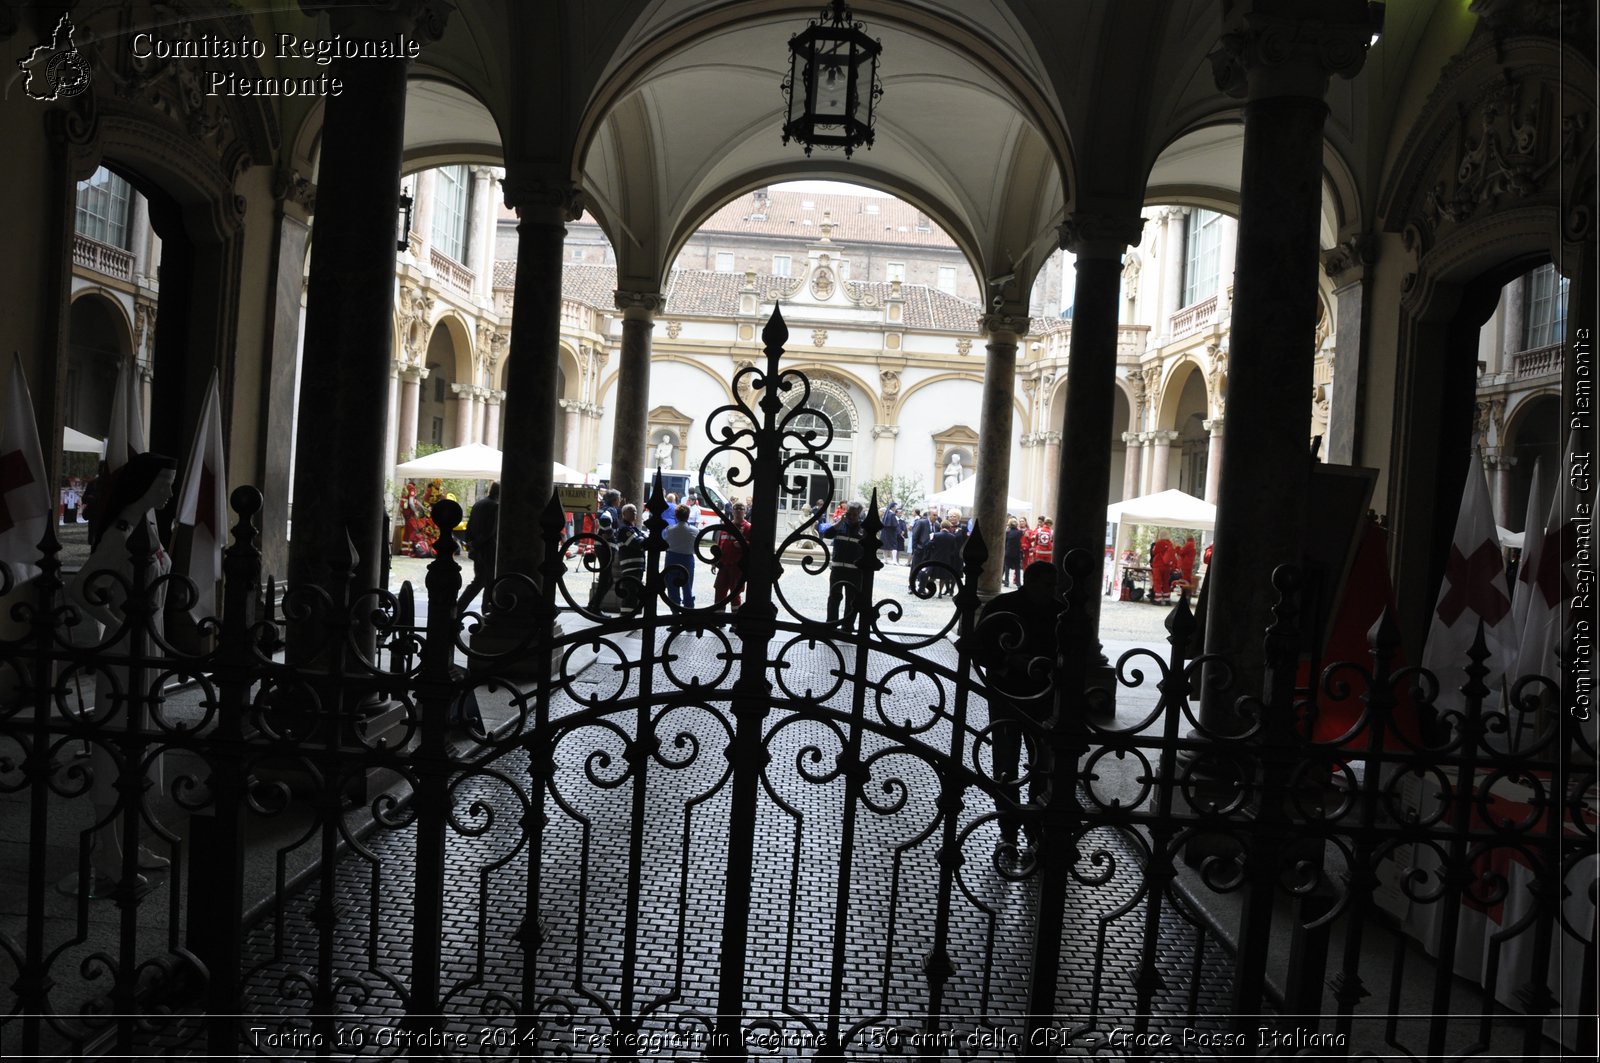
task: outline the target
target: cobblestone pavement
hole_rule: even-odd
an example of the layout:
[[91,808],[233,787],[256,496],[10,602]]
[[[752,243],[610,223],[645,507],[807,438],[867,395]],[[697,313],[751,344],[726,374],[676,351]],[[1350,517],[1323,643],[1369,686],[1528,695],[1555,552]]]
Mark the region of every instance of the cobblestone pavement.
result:
[[[629,1029],[654,1038],[667,1055],[682,1055],[716,1010],[730,811],[727,702],[713,695],[660,713],[661,752],[640,773],[629,773],[623,747],[636,729],[632,710],[577,725],[555,746],[555,779],[541,799],[530,796],[527,755],[519,750],[460,776],[454,791],[455,827],[449,837],[444,971],[451,1029],[475,1038],[485,1029],[505,1053],[518,1031],[513,1019],[478,1017],[535,1010],[539,1053],[611,1052],[604,1038]],[[768,764],[758,799],[753,904],[744,1000],[748,1015],[768,1014],[778,1058],[802,1057],[834,1012],[852,1055],[904,1051],[930,1000],[923,960],[933,945],[941,908],[938,758],[922,750],[946,748],[952,729],[923,706],[929,726],[916,743],[867,734],[861,755],[873,768],[847,827],[845,782],[829,770],[842,738],[822,720],[779,710],[767,720]],[[953,973],[944,991],[942,1029],[990,1037],[987,1047],[1009,1055],[1022,1028],[1037,901],[1035,878],[994,852],[998,837],[988,796],[968,788],[961,818],[964,860],[944,900]],[[416,827],[379,828],[338,864],[335,963],[345,1032],[360,1030],[368,1053],[389,1053],[409,970]],[[1085,838],[1066,908],[1057,1012],[1075,1027],[1093,1026],[1067,1052],[1087,1051],[1108,1027],[1133,1018],[1136,951],[1145,918],[1140,865],[1128,840],[1103,829]],[[249,932],[248,1005],[259,1015],[303,1012],[306,975],[315,971],[317,932],[308,915],[318,899],[315,884]],[[1163,970],[1200,972],[1194,1001],[1184,985],[1157,997],[1156,1010],[1217,1016],[1230,973],[1214,941],[1196,953],[1196,934],[1167,904],[1158,930]],[[849,708],[849,691],[827,673],[854,660],[820,645],[790,647],[785,683],[793,691],[814,690],[826,707]],[[680,675],[714,675],[720,640],[683,633],[671,639]],[[784,587],[803,611],[823,605],[826,579],[789,570]],[[949,599],[913,603],[901,624],[936,629]],[[518,937],[535,896],[545,939],[528,961]],[[604,656],[585,675],[591,689],[623,697]],[[932,692],[919,688],[889,700],[890,713],[912,713]],[[941,639],[922,653],[933,664],[952,666],[955,650]],[[892,686],[896,658],[871,661],[872,681]],[[540,839],[523,833],[535,803],[549,821]],[[394,575],[420,584],[422,563],[402,559]],[[968,723],[981,727],[987,709],[974,698]],[[537,879],[530,879],[529,848],[539,851]],[[580,711],[571,701],[553,706],[553,716]],[[294,1055],[301,1049],[279,1043],[267,1054]],[[484,716],[493,725],[498,709],[486,696]]]

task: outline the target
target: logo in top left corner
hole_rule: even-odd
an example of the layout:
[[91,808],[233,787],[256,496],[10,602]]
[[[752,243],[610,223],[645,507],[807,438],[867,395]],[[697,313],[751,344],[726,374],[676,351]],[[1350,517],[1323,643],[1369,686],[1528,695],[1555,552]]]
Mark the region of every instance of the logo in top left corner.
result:
[[63,14],[56,26],[50,42],[35,47],[26,59],[19,60],[18,65],[25,75],[24,88],[29,97],[42,101],[55,101],[81,95],[89,86],[93,73],[89,62],[78,49],[73,39],[75,28],[69,15]]

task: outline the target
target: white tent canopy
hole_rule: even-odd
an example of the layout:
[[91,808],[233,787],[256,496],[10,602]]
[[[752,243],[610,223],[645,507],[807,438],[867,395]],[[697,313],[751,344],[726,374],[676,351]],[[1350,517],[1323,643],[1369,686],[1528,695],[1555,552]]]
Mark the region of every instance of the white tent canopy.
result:
[[1212,531],[1215,526],[1216,506],[1176,489],[1169,490],[1116,503],[1107,507],[1107,521],[1125,525],[1144,524]]
[[68,452],[89,453],[100,455],[104,455],[106,445],[105,441],[88,435],[69,426],[63,426],[63,449]]
[[[925,504],[942,508],[955,507],[970,515],[975,503],[975,490],[977,477],[973,475],[964,479],[952,487],[924,497]],[[1007,501],[1007,512],[1031,512],[1033,508],[1031,502],[1008,496]]]
[[[431,478],[499,479],[502,466],[502,451],[480,443],[470,443],[464,446],[441,451],[401,463],[394,468],[399,477],[419,479]],[[591,483],[593,478],[560,462],[553,462],[553,477],[555,483],[582,484]]]

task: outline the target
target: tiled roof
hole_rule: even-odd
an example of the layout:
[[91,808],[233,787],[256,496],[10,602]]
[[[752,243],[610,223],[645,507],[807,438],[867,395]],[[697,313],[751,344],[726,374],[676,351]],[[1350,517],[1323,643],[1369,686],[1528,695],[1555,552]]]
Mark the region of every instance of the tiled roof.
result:
[[[825,212],[834,226],[830,238],[841,243],[873,242],[934,248],[955,248],[954,241],[915,206],[891,197],[796,191],[774,189],[767,192],[765,209],[760,209],[754,190],[724,205],[701,226],[699,232],[775,235],[810,240],[820,238]],[[919,224],[927,231],[918,231]]]
[[569,263],[562,266],[562,293],[564,298],[582,302],[597,309],[611,311],[616,307],[615,292],[617,287],[615,266],[610,265]]

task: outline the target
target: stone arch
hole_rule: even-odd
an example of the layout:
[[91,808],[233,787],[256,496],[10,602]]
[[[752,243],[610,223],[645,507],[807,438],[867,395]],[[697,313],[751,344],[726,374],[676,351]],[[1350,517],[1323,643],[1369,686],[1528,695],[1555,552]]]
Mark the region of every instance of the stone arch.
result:
[[1556,388],[1540,388],[1520,397],[1519,401],[1507,411],[1500,456],[1516,461],[1505,470],[1504,507],[1501,523],[1513,531],[1527,531],[1524,526],[1535,464],[1540,468],[1539,496],[1536,511],[1541,521],[1546,513],[1560,475],[1561,449],[1563,442],[1562,421],[1560,416],[1562,396]]
[[[700,359],[682,355],[657,352],[652,352],[651,363],[674,362],[687,365],[699,371],[719,385],[724,397],[721,401],[730,403],[734,401],[732,389],[728,381],[716,373]],[[621,369],[615,369],[604,377],[595,392],[594,401],[605,406],[605,397],[615,386]]]
[[[558,369],[561,384],[557,396],[560,401],[571,403],[583,401],[583,391],[584,373],[577,353],[567,341],[563,340],[557,345]],[[495,387],[502,386],[496,382]]]
[[[815,390],[820,381],[830,377],[857,389],[868,400],[873,425],[886,423],[884,405],[877,386],[868,384],[862,377],[839,366],[825,363],[812,363],[786,367],[805,372]],[[856,430],[861,432],[870,428],[858,420]],[[900,396],[902,403],[906,394],[913,389],[909,389]],[[853,396],[852,405],[857,404]]]
[[108,435],[119,366],[134,359],[133,332],[124,307],[113,293],[97,287],[73,293],[68,318],[68,341],[66,379],[63,398],[63,424],[102,439]]
[[463,316],[456,309],[447,307],[429,326],[429,346],[431,350],[434,335],[442,328],[446,330],[454,349],[455,361],[452,370],[456,382],[478,386],[477,359],[470,326]]
[[1177,417],[1190,377],[1198,373],[1203,391],[1206,383],[1205,369],[1195,357],[1183,354],[1169,366],[1164,374],[1159,394],[1159,405],[1154,428],[1160,430],[1178,430]]
[[[1591,153],[1567,151],[1567,130],[1595,127],[1595,74],[1592,62],[1564,43],[1531,35],[1501,39],[1488,34],[1457,57],[1410,130],[1377,205],[1385,230],[1402,234],[1413,267],[1404,279],[1397,350],[1398,384],[1387,488],[1402,631],[1418,645],[1443,575],[1444,560],[1468,463],[1475,404],[1477,335],[1505,282],[1544,260],[1579,273],[1592,255],[1596,209]],[[1573,276],[1573,292],[1594,284],[1594,277]]]

